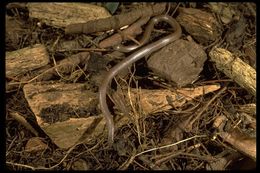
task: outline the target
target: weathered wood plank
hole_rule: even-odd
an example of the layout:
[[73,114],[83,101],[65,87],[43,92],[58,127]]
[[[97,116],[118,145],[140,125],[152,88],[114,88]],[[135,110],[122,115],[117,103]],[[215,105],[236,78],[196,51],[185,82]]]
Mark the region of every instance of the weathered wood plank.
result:
[[29,10],[29,16],[32,18],[36,18],[49,25],[56,27],[66,27],[66,26],[71,24],[82,23],[92,20],[109,17],[111,16],[110,14],[105,8],[98,6],[86,3],[29,3],[28,2],[27,7]]
[[29,71],[34,70],[43,66],[47,65],[49,62],[49,56],[45,46],[40,44],[37,44],[32,47],[29,47],[10,52],[6,52],[6,77],[13,78],[17,76],[17,75],[21,75]]

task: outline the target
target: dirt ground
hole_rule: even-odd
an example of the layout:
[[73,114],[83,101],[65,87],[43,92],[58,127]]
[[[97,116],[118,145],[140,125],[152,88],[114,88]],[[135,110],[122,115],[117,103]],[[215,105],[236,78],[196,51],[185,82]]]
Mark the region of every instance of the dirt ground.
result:
[[[167,14],[177,19],[182,28],[182,39],[194,41],[205,51],[205,61],[201,61],[202,69],[195,81],[183,86],[188,87],[194,87],[219,84],[220,89],[208,94],[202,94],[178,107],[173,103],[170,108],[143,116],[140,103],[133,106],[127,99],[121,106],[119,102],[109,100],[108,104],[111,112],[117,117],[127,116],[128,122],[117,128],[113,145],[109,145],[107,141],[107,131],[97,137],[65,149],[60,148],[37,123],[34,112],[29,105],[23,89],[25,84],[43,71],[32,70],[17,77],[6,77],[6,169],[11,170],[238,170],[242,169],[251,170],[256,168],[256,159],[245,150],[250,146],[256,146],[256,113],[251,113],[244,105],[254,105],[254,111],[257,97],[217,67],[216,63],[210,60],[210,52],[215,47],[226,49],[255,71],[256,67],[256,3],[217,3],[213,4],[192,2],[193,3],[169,3],[166,7]],[[64,27],[53,26],[39,19],[30,17],[30,7],[25,3],[11,3],[6,6],[6,52],[10,52],[42,43],[46,48],[51,61],[42,69],[51,69],[56,63],[79,53],[89,52],[89,59],[81,59],[77,65],[75,61],[67,62],[74,64],[61,73],[51,72],[50,76],[44,77],[40,81],[53,81],[57,83],[62,82],[68,84],[80,83],[85,85],[90,92],[97,93],[105,75],[109,69],[131,54],[114,51],[112,47],[108,48],[102,48],[99,43],[110,36],[111,32],[95,31],[91,33],[65,33]],[[145,57],[136,62],[130,73],[125,70],[111,85],[111,94],[120,88],[165,89],[177,89],[177,85],[162,77],[158,77],[149,67]],[[216,31],[217,35],[205,37],[206,32],[199,32],[194,35],[186,26],[182,24],[180,15],[183,8],[191,8],[203,11],[212,16],[218,22]],[[80,108],[75,111],[67,105],[59,106],[55,105],[42,110],[41,115],[47,117],[58,117],[47,120],[49,122],[64,121],[70,118],[97,116],[101,113],[97,99],[86,109]],[[119,15],[149,4],[150,3],[91,3],[94,5],[106,7],[112,15]],[[164,32],[156,28],[151,36],[161,38]],[[222,128],[216,125],[218,119],[221,123],[225,122]],[[196,14],[189,14],[189,21],[196,20],[191,17]],[[129,39],[136,41],[141,36]],[[119,28],[116,28],[112,33],[117,33]],[[160,29],[167,25],[160,25]],[[27,128],[29,123],[32,128]],[[19,85],[11,85],[13,82]],[[142,118],[134,118],[138,115]],[[231,135],[230,139],[225,137]],[[207,20],[203,19],[202,24]]]

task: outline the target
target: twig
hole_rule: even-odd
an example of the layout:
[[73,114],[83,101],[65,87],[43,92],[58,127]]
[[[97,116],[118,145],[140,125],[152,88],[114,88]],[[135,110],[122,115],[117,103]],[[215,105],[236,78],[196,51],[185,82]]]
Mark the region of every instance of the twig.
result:
[[86,23],[73,24],[69,25],[65,28],[65,33],[68,34],[83,33],[87,34],[97,32],[107,31],[113,29],[118,29],[126,25],[132,24],[133,23],[140,18],[148,16],[155,16],[163,13],[165,9],[166,5],[166,3],[158,3],[158,4],[147,6],[143,8],[137,9],[125,14],[117,15],[103,19],[93,20]]
[[[206,111],[206,110],[212,102],[224,92],[227,88],[228,87],[223,87],[206,105],[199,111],[195,117],[192,116],[183,123],[182,126],[185,126],[185,129],[192,129],[192,126],[195,121],[201,116],[204,111]],[[187,124],[188,123],[190,124]]]
[[36,170],[36,168],[31,166],[17,163],[13,163],[13,162],[6,161],[6,165],[7,164],[20,167],[28,168],[32,170]]
[[[128,92],[127,92],[130,104],[132,108],[133,112],[135,118],[134,119],[138,136],[138,140],[141,147],[142,146],[141,139],[140,128],[139,121],[138,123],[139,118],[138,114],[135,108],[132,100],[131,93],[130,89],[132,88],[128,87]],[[135,71],[133,72],[132,73],[130,77],[128,86],[130,86],[130,84],[133,79]]]
[[51,170],[60,165],[67,157],[73,150],[77,145],[82,144],[82,142],[81,142],[79,143],[78,143],[73,146],[67,151],[66,155],[62,158],[60,162],[49,168],[44,167],[40,166],[36,167],[31,166],[17,163],[14,163],[6,161],[7,164],[15,165],[16,166],[28,168],[34,170]]
[[77,51],[82,52],[84,52],[82,51],[87,52],[93,52],[91,51],[96,52],[104,52],[111,51],[109,49],[97,48],[78,48],[76,49],[71,49],[69,50],[65,49],[57,50],[57,52],[66,52],[70,51],[69,52],[76,51],[79,52]]
[[121,165],[118,169],[119,170],[126,170],[129,166],[134,160],[135,158],[136,150],[134,149],[132,156]]
[[117,33],[108,38],[104,40],[99,43],[99,47],[104,48],[105,48],[117,45],[121,43],[122,41],[127,40],[128,40],[134,37],[142,32],[142,30],[141,26],[148,22],[148,20],[151,18],[149,17],[145,17],[140,19],[139,20],[130,26],[126,29],[122,31],[120,32],[122,33]]
[[180,1],[175,8],[172,14],[170,15],[173,16],[175,14],[180,5]]
[[191,151],[192,149],[200,147],[202,145],[199,143],[197,144],[196,144],[187,148],[186,150],[186,148],[181,150],[171,152],[170,154],[171,155],[167,154],[168,156],[165,157],[160,159],[155,162],[156,165],[160,164],[174,157],[175,157],[180,154],[186,151]]
[[30,125],[24,117],[17,112],[10,111],[10,116],[12,117],[20,123],[30,131],[36,136],[37,136],[39,135],[37,131]]
[[177,145],[178,144],[191,140],[195,138],[203,138],[208,136],[206,135],[195,135],[195,136],[182,140],[175,143],[163,146],[157,148],[153,148],[139,153],[136,155],[134,156],[136,157],[145,153],[161,149],[166,148]]

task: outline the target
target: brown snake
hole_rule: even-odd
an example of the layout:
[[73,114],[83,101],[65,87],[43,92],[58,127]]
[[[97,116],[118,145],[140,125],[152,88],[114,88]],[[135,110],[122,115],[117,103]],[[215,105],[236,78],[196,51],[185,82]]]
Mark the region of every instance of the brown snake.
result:
[[114,124],[113,117],[110,112],[107,105],[106,98],[108,88],[111,81],[121,70],[128,67],[135,62],[140,59],[149,54],[156,51],[170,43],[180,38],[182,31],[180,26],[175,19],[174,20],[171,16],[165,15],[160,15],[151,19],[145,31],[140,45],[126,46],[124,46],[120,45],[115,48],[118,50],[124,52],[128,52],[136,49],[148,42],[152,31],[157,23],[164,21],[171,25],[171,27],[173,27],[175,31],[171,34],[160,39],[159,40],[147,45],[133,53],[122,61],[114,66],[115,67],[111,68],[105,77],[102,84],[99,89],[99,101],[101,110],[105,118],[107,124],[108,130],[108,141],[110,145],[113,143],[114,137],[114,133],[115,129]]

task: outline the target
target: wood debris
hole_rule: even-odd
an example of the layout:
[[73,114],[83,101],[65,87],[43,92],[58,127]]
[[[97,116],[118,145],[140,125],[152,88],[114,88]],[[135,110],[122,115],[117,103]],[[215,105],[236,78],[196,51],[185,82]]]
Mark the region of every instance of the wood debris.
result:
[[235,57],[232,53],[225,49],[221,48],[215,48],[209,52],[209,55],[212,61],[216,63],[216,67],[230,78],[232,79],[242,87],[244,88],[250,93],[254,96],[256,96],[256,70],[249,65],[242,61],[239,57]]
[[115,15],[109,18],[96,20],[93,20],[86,23],[73,24],[66,27],[65,29],[65,33],[70,34],[79,33],[83,33],[87,34],[91,33],[104,31],[108,31],[112,29],[118,29],[122,27],[133,23],[142,17],[152,16],[156,16],[157,15],[162,14],[165,9],[166,5],[165,3],[159,3],[157,4],[148,6],[134,10],[130,12],[118,15]]
[[35,115],[38,124],[53,141],[57,145],[62,148],[67,148],[73,146],[80,138],[88,127],[88,124],[91,124],[94,119],[88,119],[89,116],[95,114],[98,102],[96,94],[89,90],[88,90],[86,85],[82,84],[78,84],[52,83],[53,82],[46,83],[40,82],[38,83],[26,84],[23,89],[26,98],[28,102],[31,109]]
[[26,152],[30,152],[31,153],[40,151],[44,150],[48,148],[47,144],[45,144],[42,140],[42,138],[36,137],[32,137],[34,138],[30,138],[26,144],[25,149]]
[[83,23],[92,20],[94,20],[102,18],[106,18],[111,16],[110,14],[105,8],[87,3],[60,3],[54,2],[56,3],[27,3],[27,7],[29,10],[29,14],[30,18],[36,18],[45,23],[48,25],[60,28],[61,27],[65,27],[71,24],[79,23]]
[[25,74],[25,73],[36,69],[46,65],[49,63],[49,57],[45,46],[40,44],[37,44],[32,47],[29,47],[6,53],[6,77],[11,78],[15,78],[16,76]]
[[190,8],[179,8],[179,10],[180,14],[176,18],[180,25],[184,27],[184,28],[193,38],[201,43],[206,43],[214,41],[219,37],[221,33],[220,31],[219,24],[212,14],[198,9]]
[[119,44],[123,41],[128,40],[130,40],[130,38],[133,38],[138,35],[142,33],[142,29],[141,26],[145,24],[149,21],[150,17],[145,17],[140,19],[130,26],[124,30],[123,29],[122,33],[117,33],[108,38],[107,38],[99,43],[99,45],[101,48],[105,48],[114,46]]
[[180,107],[186,103],[186,102],[191,100],[197,97],[217,90],[220,89],[220,85],[207,85],[203,86],[199,86],[194,88],[187,88],[177,89],[176,91],[166,90],[168,89],[162,90],[157,90],[139,89],[141,90],[135,89],[131,89],[129,94],[127,90],[123,90],[123,94],[122,92],[116,93],[122,96],[121,98],[127,98],[128,101],[130,98],[133,103],[133,104],[137,104],[142,109],[143,113],[147,115],[148,114],[165,111],[174,108]]
[[213,127],[214,127],[219,130],[219,135],[223,140],[231,145],[236,149],[254,160],[256,160],[256,138],[251,136],[250,136],[244,132],[242,132],[236,127],[232,129],[230,129],[226,131],[223,129],[227,121],[227,118],[223,115],[221,115],[217,117],[216,118],[213,125]]

